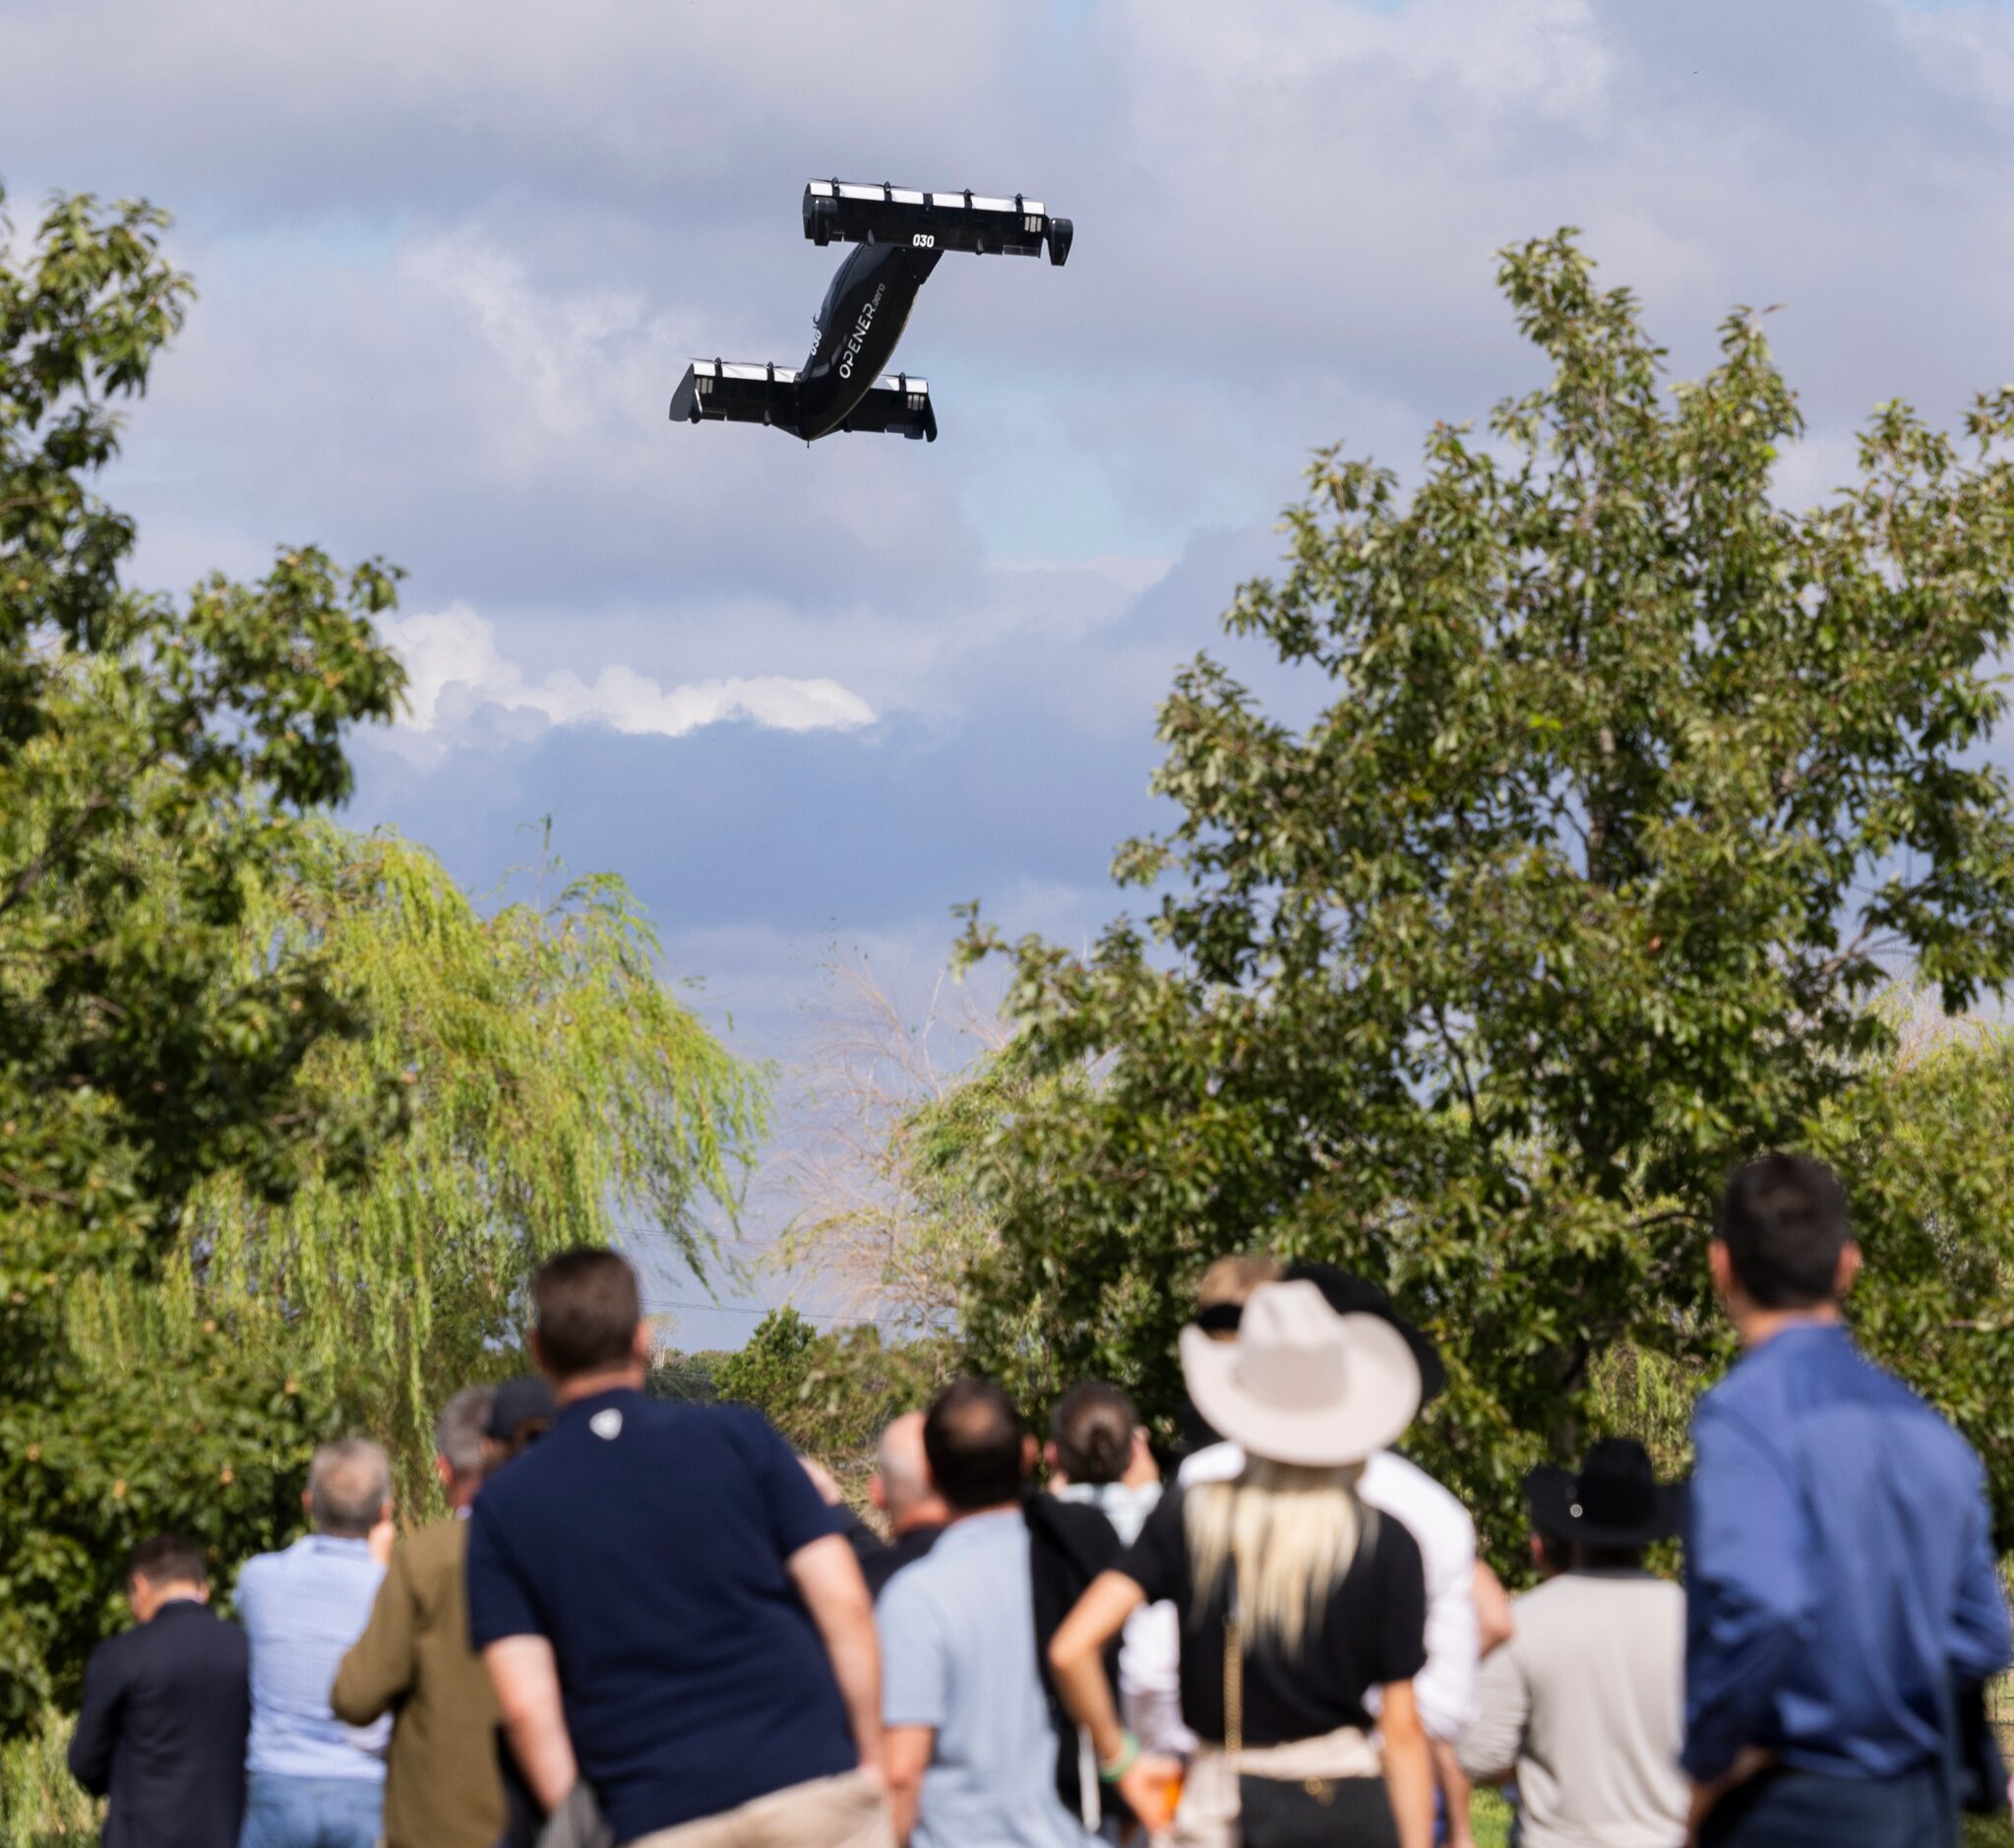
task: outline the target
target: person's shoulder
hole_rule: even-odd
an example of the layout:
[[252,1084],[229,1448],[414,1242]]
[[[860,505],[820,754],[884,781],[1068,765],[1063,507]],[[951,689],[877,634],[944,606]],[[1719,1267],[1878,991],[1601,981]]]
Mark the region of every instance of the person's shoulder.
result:
[[237,1596],[242,1599],[248,1591],[257,1593],[259,1588],[281,1571],[291,1549],[282,1549],[255,1555],[244,1561],[238,1570],[235,1582]]
[[462,1559],[469,1528],[469,1520],[452,1514],[426,1524],[400,1540],[394,1554],[394,1565],[416,1577],[428,1575],[453,1568]]
[[926,1554],[901,1566],[889,1578],[877,1599],[875,1609],[877,1625],[884,1636],[913,1634],[918,1629],[938,1629],[950,1606],[960,1601],[946,1589],[948,1583],[961,1577],[946,1550],[934,1547]]
[[219,1615],[214,1608],[205,1605],[203,1619],[191,1621],[185,1632],[193,1646],[201,1650],[211,1664],[242,1670],[249,1658],[249,1639],[240,1625]]
[[1057,1537],[1068,1550],[1097,1552],[1117,1550],[1118,1532],[1108,1513],[1094,1503],[1070,1500],[1046,1492],[1030,1496],[1024,1505],[1024,1515],[1029,1531],[1044,1531]]
[[131,1628],[103,1639],[92,1647],[87,1660],[87,1675],[98,1682],[120,1678],[138,1661],[151,1652],[153,1642],[149,1633],[151,1625]]
[[1407,1571],[1424,1575],[1426,1556],[1423,1545],[1406,1521],[1387,1509],[1377,1509],[1373,1530],[1370,1536],[1370,1564],[1379,1574]]
[[1872,1393],[1899,1422],[1909,1426],[1912,1448],[1923,1461],[1934,1461],[1946,1475],[1969,1489],[1983,1479],[1983,1465],[1974,1448],[1945,1414],[1886,1369],[1862,1355],[1857,1356],[1873,1381]]
[[663,1415],[660,1428],[668,1433],[675,1430],[724,1438],[743,1447],[764,1447],[785,1442],[761,1409],[741,1401],[726,1401],[704,1406],[685,1406],[657,1403],[656,1410]]
[[1451,1492],[1413,1461],[1393,1451],[1381,1451],[1368,1460],[1359,1489],[1362,1501],[1393,1516],[1427,1546],[1474,1546],[1474,1521],[1467,1509]]

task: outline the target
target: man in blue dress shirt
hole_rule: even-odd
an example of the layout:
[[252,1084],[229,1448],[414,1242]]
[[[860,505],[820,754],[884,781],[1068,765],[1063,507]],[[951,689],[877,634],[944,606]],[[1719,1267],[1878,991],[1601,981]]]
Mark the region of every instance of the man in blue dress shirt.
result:
[[1840,1183],[1820,1161],[1779,1153],[1745,1164],[1731,1177],[1709,1253],[1715,1289],[1739,1330],[1745,1355],[1695,1413],[1696,1461],[1685,1545],[1688,1606],[1684,1766],[1698,1787],[1693,1814],[1701,1844],[1824,1844],[1826,1848],[1923,1848],[1957,1842],[1954,1713],[1962,1688],[1997,1674],[2009,1661],[2009,1619],[1997,1575],[1981,1461],[1941,1416],[1857,1351],[1839,1309],[1861,1265]]

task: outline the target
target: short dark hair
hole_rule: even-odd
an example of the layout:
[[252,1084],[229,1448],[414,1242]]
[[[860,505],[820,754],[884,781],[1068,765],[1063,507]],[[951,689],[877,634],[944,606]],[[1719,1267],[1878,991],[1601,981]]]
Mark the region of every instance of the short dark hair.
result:
[[635,1269],[618,1254],[605,1248],[580,1247],[558,1255],[541,1265],[531,1287],[539,1357],[548,1375],[565,1380],[621,1366],[632,1359],[641,1310]]
[[1834,1300],[1840,1257],[1852,1238],[1847,1200],[1839,1180],[1825,1163],[1809,1156],[1774,1153],[1740,1164],[1729,1177],[1715,1227],[1740,1287],[1759,1307],[1775,1309],[1807,1308]]
[[133,1548],[128,1558],[127,1572],[129,1578],[140,1578],[154,1586],[183,1582],[208,1585],[208,1570],[204,1550],[198,1543],[175,1533],[161,1533],[141,1542]]
[[955,1511],[966,1512],[1003,1506],[1019,1498],[1022,1480],[1024,1425],[1010,1398],[997,1383],[971,1377],[955,1381],[941,1391],[926,1415],[923,1444],[934,1483],[946,1504]]
[[1052,1410],[1049,1433],[1056,1448],[1058,1466],[1075,1483],[1098,1485],[1119,1482],[1130,1462],[1138,1417],[1132,1401],[1120,1387],[1100,1382],[1084,1382],[1068,1389]]

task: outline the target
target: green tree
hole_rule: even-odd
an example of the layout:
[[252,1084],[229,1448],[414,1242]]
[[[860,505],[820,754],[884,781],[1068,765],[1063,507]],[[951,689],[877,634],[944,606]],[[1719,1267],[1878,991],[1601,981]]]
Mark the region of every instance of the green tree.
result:
[[391,1084],[404,1088],[411,1125],[359,1181],[314,1166],[284,1202],[266,1201],[235,1172],[215,1176],[191,1196],[181,1236],[152,1278],[95,1278],[72,1294],[68,1322],[73,1346],[96,1368],[121,1373],[185,1353],[213,1326],[277,1378],[313,1383],[315,1402],[393,1445],[408,1508],[431,1503],[431,1420],[443,1398],[468,1381],[521,1370],[526,1281],[540,1259],[572,1244],[615,1242],[635,1227],[634,1255],[702,1274],[715,1250],[703,1209],[732,1213],[766,1119],[763,1076],[731,1056],[657,975],[659,945],[621,880],[605,875],[567,882],[553,899],[478,908],[425,849],[388,833],[361,838],[319,822],[301,829],[283,878],[253,893],[238,943],[243,962],[314,950],[363,1014],[363,1033],[317,1047],[305,1075],[325,1096],[361,1102]]
[[743,1348],[721,1358],[711,1375],[718,1397],[756,1406],[799,1449],[828,1464],[843,1480],[861,1475],[884,1424],[900,1413],[923,1407],[954,1372],[955,1344],[946,1336],[927,1336],[899,1342],[884,1342],[879,1327],[861,1324],[826,1332],[788,1305],[764,1316]]
[[[62,1309],[81,1277],[146,1269],[182,1235],[191,1191],[227,1172],[260,1198],[284,1199],[312,1164],[349,1172],[397,1121],[397,1090],[333,1100],[304,1075],[316,1047],[359,1029],[358,1016],[316,953],[241,955],[248,893],[285,854],[301,811],[346,794],[345,725],[391,715],[401,676],[370,621],[393,600],[393,574],[375,563],[342,572],[313,548],[286,549],[255,584],[211,577],[179,599],[136,588],[123,576],[135,528],[92,490],[118,446],[121,401],[138,394],[185,312],[191,287],[159,255],[161,215],[143,205],[57,198],[19,262],[0,223],[0,1735],[23,1728],[77,1665],[147,1471],[179,1469],[189,1525],[211,1535],[219,1481],[251,1522],[284,1503],[283,1481],[311,1433],[300,1407],[224,1340],[206,1333],[179,1369],[100,1384],[87,1380],[65,1338]],[[229,1472],[255,1423],[261,1460]]]
[[[1283,724],[1209,657],[1185,668],[1161,713],[1158,790],[1184,811],[1169,833],[1122,848],[1116,876],[1156,895],[1148,922],[1116,921],[1084,956],[1032,939],[1013,946],[1008,1010],[1050,1093],[1025,1096],[964,1157],[1001,1237],[976,1278],[969,1330],[981,1356],[1029,1382],[1031,1400],[1078,1371],[1132,1380],[1164,1410],[1177,1394],[1173,1340],[1199,1266],[1235,1247],[1336,1258],[1382,1280],[1439,1337],[1454,1384],[1418,1438],[1439,1467],[1509,1528],[1521,1470],[1581,1437],[1597,1358],[1617,1348],[1712,1361],[1723,1339],[1704,1300],[1703,1235],[1720,1175],[1739,1155],[1819,1136],[1866,1149],[1896,1034],[1872,1000],[1901,956],[1947,1012],[2003,987],[2014,952],[2014,816],[2004,778],[1980,754],[2003,707],[1989,669],[2014,621],[2014,389],[1979,398],[1954,440],[1896,402],[1879,406],[1861,439],[1855,481],[1801,514],[1771,497],[1772,469],[1802,423],[1753,314],[1732,314],[1707,376],[1671,387],[1627,290],[1601,290],[1571,232],[1504,251],[1498,279],[1551,376],[1493,414],[1488,442],[1450,423],[1430,432],[1417,486],[1335,450],[1315,458],[1282,576],[1241,589],[1226,624],[1328,687],[1327,707],[1306,727]],[[1867,1184],[1861,1204],[1875,1274],[1902,1295],[1935,1258],[1907,1187]],[[2003,1228],[1985,1258],[1941,1272],[1939,1303],[1989,1304],[2002,1274]],[[966,954],[1009,949],[975,919]]]

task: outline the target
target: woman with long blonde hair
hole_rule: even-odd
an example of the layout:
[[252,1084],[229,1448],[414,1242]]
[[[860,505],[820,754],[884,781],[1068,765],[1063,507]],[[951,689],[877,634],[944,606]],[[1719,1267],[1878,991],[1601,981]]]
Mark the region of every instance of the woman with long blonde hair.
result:
[[[1192,1327],[1182,1340],[1184,1376],[1198,1412],[1247,1454],[1237,1479],[1180,1489],[1164,1497],[1121,1565],[1095,1581],[1056,1635],[1050,1657],[1062,1700],[1090,1735],[1104,1780],[1116,1787],[1154,1833],[1171,1827],[1181,1848],[1286,1848],[1318,1841],[1333,1848],[1430,1848],[1434,1799],[1429,1746],[1413,1700],[1412,1679],[1424,1662],[1425,1580],[1419,1548],[1403,1526],[1365,1508],[1355,1492],[1365,1459],[1396,1439],[1418,1410],[1420,1368],[1401,1333],[1373,1315],[1337,1316],[1311,1281],[1262,1285],[1248,1302],[1236,1342],[1214,1342]],[[1102,1653],[1139,1604],[1166,1598],[1180,1613],[1182,1718],[1200,1743],[1190,1766],[1144,1754],[1119,1721],[1101,1664]],[[1375,1735],[1366,1695],[1382,1691]]]

